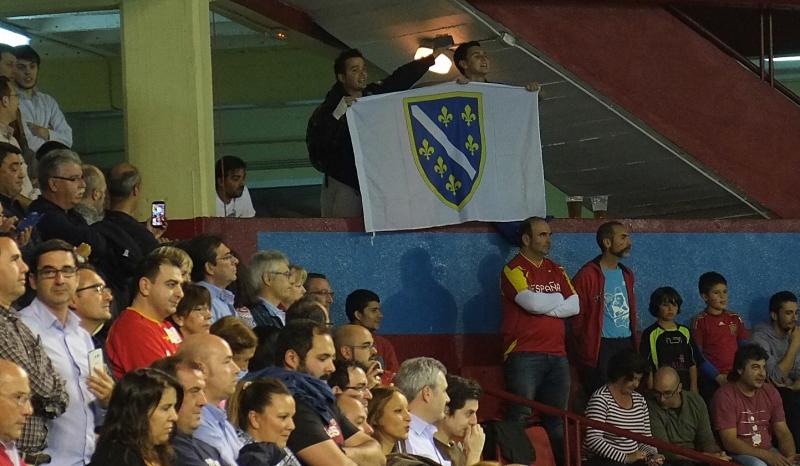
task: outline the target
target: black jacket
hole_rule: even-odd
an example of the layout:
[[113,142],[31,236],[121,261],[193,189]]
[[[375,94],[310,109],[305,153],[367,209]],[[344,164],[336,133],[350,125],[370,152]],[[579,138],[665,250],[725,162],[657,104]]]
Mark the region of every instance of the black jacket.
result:
[[258,442],[245,445],[240,451],[237,461],[239,466],[299,466],[300,462],[292,455],[288,454],[286,450],[280,448],[273,443]]
[[[315,158],[321,163],[323,173],[359,191],[358,181],[350,135],[345,116],[336,121],[332,114],[342,98],[347,95],[342,84],[337,81],[327,94],[325,100],[314,111],[308,122],[306,141],[312,163],[316,168]],[[400,67],[382,81],[368,84],[363,92],[363,96],[408,90],[419,80],[434,63],[435,56],[430,56],[413,61]]]
[[126,446],[106,442],[104,443],[98,443],[97,447],[88,466],[147,466],[140,453]]
[[37,212],[44,214],[36,227],[39,237],[43,241],[55,238],[64,240],[74,246],[86,243],[92,247],[91,259],[102,257],[106,254],[106,241],[104,237],[92,229],[86,222],[81,215],[72,209],[65,210],[41,196],[29,205],[28,212]]

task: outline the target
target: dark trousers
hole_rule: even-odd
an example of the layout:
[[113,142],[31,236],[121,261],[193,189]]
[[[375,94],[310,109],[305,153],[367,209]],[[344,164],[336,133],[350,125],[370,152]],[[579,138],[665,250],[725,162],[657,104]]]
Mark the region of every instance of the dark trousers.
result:
[[636,349],[634,346],[634,341],[632,337],[624,338],[601,338],[600,346],[597,363],[595,367],[588,367],[584,368],[583,378],[587,399],[599,388],[608,382],[608,364],[611,357],[618,352],[625,349]]

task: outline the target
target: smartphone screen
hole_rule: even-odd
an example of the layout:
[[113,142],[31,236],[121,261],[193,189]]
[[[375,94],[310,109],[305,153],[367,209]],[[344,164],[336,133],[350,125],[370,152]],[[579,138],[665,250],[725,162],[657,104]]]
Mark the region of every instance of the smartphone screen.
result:
[[151,226],[159,228],[164,227],[166,220],[166,209],[164,201],[153,201],[151,209]]

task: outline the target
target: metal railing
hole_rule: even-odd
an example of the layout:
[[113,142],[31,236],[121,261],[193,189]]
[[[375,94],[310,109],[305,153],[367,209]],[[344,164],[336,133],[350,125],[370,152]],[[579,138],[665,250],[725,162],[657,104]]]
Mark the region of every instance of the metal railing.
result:
[[593,420],[577,414],[523,398],[501,390],[487,387],[483,390],[485,394],[498,398],[504,401],[529,407],[542,415],[560,417],[564,426],[564,466],[580,466],[582,459],[582,432],[585,427],[590,427],[631,439],[644,444],[651,445],[662,451],[666,451],[705,464],[715,466],[733,466],[737,464],[723,460],[698,451],[677,446],[666,441],[641,435],[604,422]]

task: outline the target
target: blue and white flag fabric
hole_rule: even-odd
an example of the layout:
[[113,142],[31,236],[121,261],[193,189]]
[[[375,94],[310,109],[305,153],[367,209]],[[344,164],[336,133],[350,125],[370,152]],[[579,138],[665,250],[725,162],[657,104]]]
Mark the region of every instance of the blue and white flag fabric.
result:
[[533,215],[544,216],[546,203],[539,126],[537,93],[518,87],[481,83],[460,84],[450,83],[402,92],[359,98],[346,112],[355,158],[363,205],[365,228],[367,232],[423,228],[461,223],[474,220],[503,222],[521,220]]

